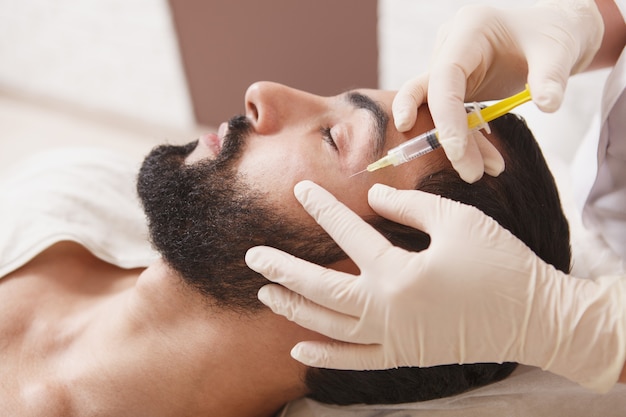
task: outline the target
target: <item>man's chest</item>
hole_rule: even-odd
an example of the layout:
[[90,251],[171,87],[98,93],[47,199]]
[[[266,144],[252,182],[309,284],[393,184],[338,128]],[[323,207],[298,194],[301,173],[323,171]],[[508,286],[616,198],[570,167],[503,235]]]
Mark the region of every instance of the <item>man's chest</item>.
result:
[[133,283],[127,272],[95,259],[78,244],[67,242],[57,244],[45,251],[21,268],[0,279],[0,354],[3,358],[0,364],[0,376],[10,368],[17,367],[22,370],[40,365],[42,361],[50,360],[69,346],[76,337],[88,326],[94,310],[108,299]]

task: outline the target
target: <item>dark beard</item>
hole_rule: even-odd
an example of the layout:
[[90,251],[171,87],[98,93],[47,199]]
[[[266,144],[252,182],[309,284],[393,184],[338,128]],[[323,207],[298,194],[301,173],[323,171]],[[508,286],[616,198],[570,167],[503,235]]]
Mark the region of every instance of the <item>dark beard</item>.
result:
[[256,296],[258,289],[269,282],[248,268],[243,260],[246,252],[251,246],[264,245],[278,248],[315,263],[327,265],[347,257],[319,226],[305,227],[269,205],[263,195],[247,186],[236,171],[235,164],[245,147],[245,139],[250,129],[248,120],[243,115],[229,121],[229,131],[219,155],[213,160],[203,160],[186,166],[183,159],[196,147],[197,141],[182,146],[164,145],[155,148],[145,159],[138,176],[137,190],[148,219],[151,241],[166,262],[183,280],[206,296],[209,303],[243,312],[253,312],[262,306]]

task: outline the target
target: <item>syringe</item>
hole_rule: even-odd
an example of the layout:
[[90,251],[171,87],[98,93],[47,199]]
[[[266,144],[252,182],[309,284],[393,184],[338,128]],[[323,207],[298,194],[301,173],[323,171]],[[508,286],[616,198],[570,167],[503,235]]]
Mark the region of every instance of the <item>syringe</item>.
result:
[[[366,169],[355,174],[351,175],[351,177],[366,171],[371,172],[390,165],[396,166],[410,161],[416,158],[432,151],[440,147],[439,136],[437,129],[432,129],[389,150],[386,156],[368,165]],[[478,103],[473,103],[474,109],[467,115],[469,131],[484,129],[489,133],[489,129],[488,122],[497,118],[505,114],[514,108],[530,100],[531,97],[529,88],[527,84],[523,91],[484,108],[480,109]]]

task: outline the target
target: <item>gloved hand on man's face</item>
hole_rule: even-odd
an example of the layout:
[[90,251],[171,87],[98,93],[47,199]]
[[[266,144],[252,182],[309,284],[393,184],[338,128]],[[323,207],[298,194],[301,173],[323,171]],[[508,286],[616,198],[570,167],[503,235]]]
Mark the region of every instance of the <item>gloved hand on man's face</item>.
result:
[[626,319],[622,306],[626,301],[626,284],[617,277],[605,277],[596,281],[578,279],[567,275],[541,260],[520,240],[476,208],[421,191],[399,190],[376,184],[369,192],[369,203],[377,213],[393,221],[423,230],[431,236],[431,245],[422,252],[410,252],[392,245],[373,228],[322,188],[310,182],[302,182],[295,187],[295,195],[307,210],[358,266],[360,275],[352,275],[315,265],[269,247],[251,248],[246,255],[247,265],[278,285],[267,285],[260,290],[258,298],[274,311],[303,326],[332,338],[339,342],[300,342],[292,349],[292,356],[306,365],[329,368],[366,370],[413,366],[426,367],[445,364],[513,361],[540,367],[599,391],[606,391],[614,384],[622,368]]

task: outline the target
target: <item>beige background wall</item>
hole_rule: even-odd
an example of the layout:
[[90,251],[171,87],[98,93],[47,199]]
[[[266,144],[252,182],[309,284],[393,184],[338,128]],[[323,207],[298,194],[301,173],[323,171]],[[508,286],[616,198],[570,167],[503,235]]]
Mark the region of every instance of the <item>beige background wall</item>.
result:
[[261,80],[273,81],[322,95],[332,95],[350,88],[361,87],[375,88],[378,83],[377,0],[317,0],[313,1],[291,0],[253,0],[209,1],[169,0],[197,121],[214,126],[244,110],[244,92],[251,83]]

